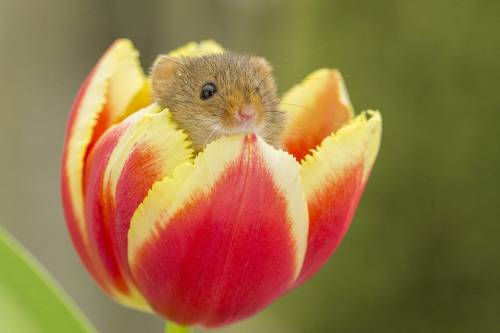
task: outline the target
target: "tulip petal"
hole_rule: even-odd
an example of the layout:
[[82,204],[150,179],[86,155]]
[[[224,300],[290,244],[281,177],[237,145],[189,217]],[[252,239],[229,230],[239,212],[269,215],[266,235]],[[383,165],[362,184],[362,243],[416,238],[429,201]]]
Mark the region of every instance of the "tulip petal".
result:
[[336,131],[353,118],[353,110],[341,75],[336,69],[320,69],[307,76],[302,83],[295,86],[283,95],[280,108],[288,114],[288,122],[283,139],[283,145],[287,151],[293,155],[300,161],[313,149],[321,143],[325,137]]
[[160,112],[158,105],[154,104],[149,107],[135,113],[116,126],[110,129],[99,139],[87,160],[84,179],[85,197],[85,210],[89,243],[94,261],[101,262],[105,275],[111,286],[111,295],[121,303],[138,308],[147,308],[146,304],[132,281],[128,265],[127,250],[127,234],[132,215],[155,182],[172,173],[176,166],[190,159],[192,153],[184,133],[176,129],[168,111]]
[[173,177],[167,177],[156,184],[133,216],[129,232],[129,262],[135,282],[148,301],[157,312],[174,321],[186,325],[198,324],[209,327],[222,325],[253,314],[289,288],[300,271],[305,253],[308,227],[307,209],[300,183],[298,164],[292,156],[282,151],[277,151],[255,135],[222,137],[209,144],[193,163],[184,163],[175,170]]
[[316,272],[326,261],[337,247],[344,236],[349,226],[377,155],[380,143],[382,123],[380,113],[370,111],[360,115],[347,125],[325,139],[319,147],[310,155],[306,156],[301,169],[301,178],[308,206],[310,223],[306,258],[299,278],[296,285],[301,284]]
[[88,252],[84,217],[82,180],[85,162],[90,150],[101,134],[111,125],[123,117],[125,112],[130,112],[129,105],[147,104],[147,93],[139,94],[145,87],[145,77],[138,60],[138,53],[133,47],[130,41],[121,39],[116,41],[106,52],[84,82],[79,91],[72,108],[68,123],[64,148],[62,167],[62,181],[61,185],[64,210],[69,231],[76,248],[83,262],[102,287],[108,291],[109,287],[102,274],[102,269],[98,264],[93,262]]
[[191,42],[170,52],[169,55],[173,57],[197,57],[212,54],[224,53],[224,50],[219,44],[212,40],[206,40],[198,43],[196,42]]

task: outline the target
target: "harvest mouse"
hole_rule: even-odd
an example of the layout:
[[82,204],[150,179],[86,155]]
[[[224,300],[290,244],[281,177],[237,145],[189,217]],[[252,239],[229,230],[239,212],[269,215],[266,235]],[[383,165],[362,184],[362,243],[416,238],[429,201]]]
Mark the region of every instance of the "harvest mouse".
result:
[[243,133],[255,133],[259,135],[268,143],[277,148],[281,147],[281,135],[284,129],[285,121],[285,113],[279,110],[279,100],[271,66],[264,58],[241,55],[229,52],[215,54],[197,57],[186,57],[176,58],[165,55],[160,55],[153,64],[151,76],[152,80],[153,94],[156,102],[163,108],[168,108],[177,124],[187,133],[193,145],[194,151],[200,151],[210,142],[220,136]]

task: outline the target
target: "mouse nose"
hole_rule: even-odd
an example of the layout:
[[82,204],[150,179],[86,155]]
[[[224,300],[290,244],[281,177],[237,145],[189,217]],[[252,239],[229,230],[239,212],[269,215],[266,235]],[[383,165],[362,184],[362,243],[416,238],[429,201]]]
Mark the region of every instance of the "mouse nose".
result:
[[247,104],[240,107],[237,112],[237,116],[239,119],[239,120],[247,122],[248,121],[254,120],[256,115],[256,111],[253,105]]

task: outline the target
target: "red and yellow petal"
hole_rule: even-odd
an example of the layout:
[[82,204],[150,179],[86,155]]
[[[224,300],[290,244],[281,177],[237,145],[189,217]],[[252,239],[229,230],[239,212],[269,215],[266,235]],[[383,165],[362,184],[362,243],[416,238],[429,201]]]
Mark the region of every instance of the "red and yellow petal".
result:
[[255,135],[223,137],[210,144],[196,159],[194,164],[187,162],[177,168],[173,175],[155,184],[145,200],[133,216],[129,232],[129,260],[132,273],[136,284],[155,311],[176,322],[187,325],[219,326],[248,316],[256,312],[288,289],[295,280],[301,269],[306,248],[308,222],[306,205],[300,183],[299,166],[293,157],[282,151],[277,151]]
[[106,132],[98,141],[87,160],[84,179],[85,199],[85,217],[87,222],[88,243],[93,261],[101,264],[111,295],[120,302],[130,306],[141,308],[148,307],[135,287],[130,274],[127,255],[127,234],[131,218],[136,209],[143,200],[154,183],[167,175],[171,175],[176,166],[190,159],[192,152],[188,147],[185,134],[177,130],[167,111],[160,112],[158,105],[154,104],[134,114]]
[[336,131],[351,120],[354,116],[352,107],[341,74],[335,69],[320,69],[307,76],[302,83],[295,86],[283,95],[280,106],[288,115],[289,120],[283,138],[283,147],[300,161],[313,149],[317,147],[327,136]]
[[90,258],[87,246],[87,235],[85,226],[83,202],[83,177],[85,161],[92,147],[103,132],[112,124],[122,118],[124,112],[130,112],[129,104],[147,104],[147,94],[138,94],[143,90],[145,83],[145,77],[138,60],[138,53],[128,40],[117,40],[106,52],[84,82],[79,91],[72,108],[67,127],[62,166],[62,199],[68,227],[73,241],[82,260],[92,274],[104,289],[108,289],[107,283],[102,275],[102,268]]
[[301,179],[308,206],[310,224],[309,229],[307,253],[301,273],[296,285],[301,284],[316,272],[326,261],[338,246],[345,234],[349,226],[377,155],[380,143],[382,124],[381,117],[378,112],[369,111],[360,115],[337,132],[326,138],[318,148],[305,158],[301,168]]

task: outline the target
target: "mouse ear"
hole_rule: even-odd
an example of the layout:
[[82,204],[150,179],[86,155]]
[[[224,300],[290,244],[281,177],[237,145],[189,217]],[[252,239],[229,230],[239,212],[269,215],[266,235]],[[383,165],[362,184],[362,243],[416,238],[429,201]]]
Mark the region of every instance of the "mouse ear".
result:
[[180,65],[182,61],[180,58],[176,58],[166,55],[159,55],[154,62],[151,68],[151,81],[154,95],[156,100],[162,104],[162,96],[163,96],[162,92],[168,91],[169,83],[173,82],[172,78],[176,75],[176,71]]
[[258,69],[259,73],[266,76],[271,74],[273,70],[273,69],[269,62],[265,59],[261,57],[251,57],[250,59],[250,63],[256,67]]
[[166,75],[173,74],[178,67],[179,63],[180,65],[181,59],[179,58],[175,58],[171,56],[167,55],[159,55],[154,62],[151,68],[151,74],[152,76],[156,74],[161,76]]

